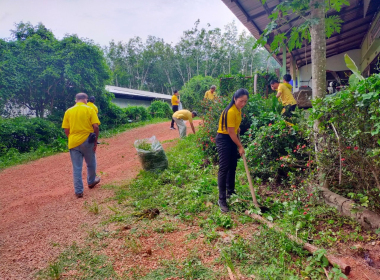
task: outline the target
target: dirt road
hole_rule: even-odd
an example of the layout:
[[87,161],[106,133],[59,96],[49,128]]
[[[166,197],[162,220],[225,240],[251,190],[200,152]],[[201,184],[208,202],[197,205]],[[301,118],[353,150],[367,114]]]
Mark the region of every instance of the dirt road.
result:
[[[72,180],[72,170],[69,153],[62,153],[25,164],[10,168],[0,172],[0,279],[31,279],[36,271],[47,266],[67,245],[71,245],[74,241],[79,242],[86,236],[88,231],[98,220],[85,209],[84,205],[86,201],[100,200],[112,195],[112,192],[98,187],[90,190],[85,186],[84,199],[77,199],[74,195]],[[161,141],[178,138],[178,130],[169,130],[170,123],[166,122],[133,129],[111,138],[102,140],[103,144],[99,145],[97,153],[98,171],[102,176],[100,185],[134,178],[141,168],[133,144],[136,139],[146,138],[155,135]],[[196,120],[195,125],[200,123]],[[163,146],[168,147],[169,143]]]

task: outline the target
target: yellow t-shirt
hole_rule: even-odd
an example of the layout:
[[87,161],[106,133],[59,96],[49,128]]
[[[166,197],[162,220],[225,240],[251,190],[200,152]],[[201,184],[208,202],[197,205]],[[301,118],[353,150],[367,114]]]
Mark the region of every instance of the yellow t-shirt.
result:
[[[237,109],[238,108],[234,105],[228,110],[227,115],[227,127],[234,127],[235,131],[236,135],[237,134],[242,120],[241,111]],[[223,124],[223,130],[222,127],[222,116],[221,114],[219,121],[218,133],[225,134],[229,134],[227,129]]]
[[178,119],[187,120],[188,120],[191,124],[193,120],[192,117],[192,112],[191,112],[188,110],[180,110],[176,112],[173,114],[173,118],[174,117]]
[[87,105],[94,109],[96,113],[97,114],[98,114],[98,110],[97,106],[93,103],[91,102],[87,102]]
[[100,122],[97,115],[93,109],[82,102],[78,102],[76,105],[68,109],[65,113],[62,124],[62,128],[66,129],[70,129],[68,140],[68,148],[71,149],[76,147],[84,143],[89,136],[89,134],[94,132],[92,124],[100,124]]
[[279,101],[281,101],[283,106],[289,105],[293,105],[297,104],[297,103],[293,96],[291,91],[292,87],[290,84],[280,83],[277,90],[279,92],[281,92],[281,94],[279,98]]
[[211,90],[207,91],[206,92],[204,98],[204,99],[208,99],[211,100],[215,99],[216,95],[216,94],[215,90],[213,94],[211,91]]
[[173,106],[175,105],[179,105],[179,100],[177,96],[175,95],[173,95],[171,99],[171,102]]

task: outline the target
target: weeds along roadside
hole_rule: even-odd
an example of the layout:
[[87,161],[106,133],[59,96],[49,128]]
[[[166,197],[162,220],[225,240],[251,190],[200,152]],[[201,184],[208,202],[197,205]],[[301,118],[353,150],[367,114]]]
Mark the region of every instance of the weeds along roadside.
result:
[[[259,279],[266,279],[270,275],[275,279],[303,279],[307,277],[314,279],[325,277],[323,267],[325,263],[319,255],[311,256],[298,245],[293,243],[283,235],[260,225],[243,213],[247,209],[253,210],[250,201],[250,195],[242,162],[238,162],[237,179],[237,195],[230,201],[232,213],[225,215],[221,214],[217,206],[217,167],[204,163],[202,150],[196,147],[196,136],[191,135],[186,139],[181,141],[167,153],[169,161],[169,169],[160,174],[156,174],[142,171],[136,179],[126,185],[107,187],[115,190],[115,196],[107,207],[90,203],[86,206],[89,213],[102,215],[107,209],[109,213],[99,228],[89,231],[89,246],[85,246],[95,257],[103,260],[105,268],[109,262],[113,263],[120,256],[108,253],[114,249],[131,258],[130,268],[120,273],[114,264],[113,271],[123,279],[165,279],[169,277],[181,277],[185,279],[220,279],[221,275],[227,275],[227,266],[236,274],[247,276],[254,275]],[[307,195],[303,189],[282,190],[274,194],[271,190],[260,188],[262,196],[258,197],[260,203],[271,207],[271,212],[263,216],[281,226],[286,231],[322,248],[337,250],[337,245],[363,241],[370,242],[375,236],[365,232],[354,222],[340,216],[332,209],[322,205],[313,196]],[[157,260],[157,268],[148,270],[132,260],[146,253],[145,238],[154,238],[157,242],[153,250],[152,257],[161,250],[167,250],[189,246],[188,252],[180,257],[174,249],[173,254]],[[76,275],[91,275],[85,268],[90,261],[84,257],[80,262],[83,266],[78,266],[78,261],[70,261],[67,266],[67,257],[61,259],[62,255],[49,267],[65,276],[68,271],[75,271]],[[185,240],[177,244],[169,238],[174,234],[183,233]],[[159,209],[160,214],[151,220],[147,209]],[[118,248],[111,248],[116,240],[121,240]],[[102,226],[112,226],[113,230],[103,230]],[[199,245],[191,248],[193,241],[199,241]],[[67,254],[77,254],[72,249],[68,249]],[[338,279],[339,274],[335,273],[330,279]],[[47,275],[49,270],[43,270],[40,275]],[[75,260],[74,255],[70,259]]]

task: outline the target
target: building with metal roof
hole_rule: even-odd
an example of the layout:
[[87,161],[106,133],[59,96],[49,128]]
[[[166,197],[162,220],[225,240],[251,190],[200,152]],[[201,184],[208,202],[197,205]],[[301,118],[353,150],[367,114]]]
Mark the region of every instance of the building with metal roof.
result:
[[[346,52],[351,57],[362,72],[365,77],[376,71],[375,65],[379,59],[380,47],[380,0],[349,0],[351,6],[344,6],[340,12],[333,11],[327,12],[328,16],[338,15],[343,20],[340,33],[334,33],[330,38],[326,39],[326,47],[327,79],[348,79],[346,71],[350,70],[345,65],[343,56]],[[258,39],[270,21],[269,17],[278,4],[283,0],[267,0],[264,5],[260,0],[222,0],[225,4],[247,28],[254,37]],[[289,72],[297,82],[297,87],[302,86],[311,86],[312,79],[311,74],[311,46],[306,40],[300,49],[289,51],[285,50],[273,57],[282,65],[282,73]],[[294,14],[287,16],[283,25],[280,24],[278,32],[282,33],[303,22],[302,18]],[[269,52],[274,35],[268,41],[265,47]]]
[[148,107],[152,101],[156,100],[160,100],[170,102],[172,96],[158,93],[145,91],[126,88],[107,85],[106,90],[114,94],[115,98],[111,101],[122,108],[129,106],[143,106]]

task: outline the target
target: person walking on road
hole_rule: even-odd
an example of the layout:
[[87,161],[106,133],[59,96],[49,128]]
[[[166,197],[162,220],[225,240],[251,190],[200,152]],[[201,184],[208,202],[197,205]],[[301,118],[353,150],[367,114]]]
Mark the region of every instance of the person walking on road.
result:
[[94,104],[95,102],[95,97],[93,96],[89,97],[88,100],[87,105],[94,109],[97,115],[98,115],[98,109],[96,105]]
[[245,152],[243,147],[237,135],[240,133],[240,125],[242,120],[241,111],[247,103],[249,94],[246,89],[241,88],[235,92],[230,103],[224,110],[220,116],[216,139],[216,145],[219,158],[218,184],[219,192],[219,197],[218,204],[222,212],[228,212],[229,210],[227,203],[227,199],[233,194],[235,193],[235,176],[238,157],[238,153],[242,156]]
[[100,181],[100,178],[96,176],[96,156],[95,154],[97,146],[97,141],[99,133],[99,128],[100,122],[94,109],[87,105],[88,96],[84,93],[78,93],[76,96],[76,105],[70,108],[66,111],[63,119],[62,126],[68,138],[68,146],[73,168],[73,175],[75,195],[79,198],[83,197],[83,187],[82,174],[83,158],[85,159],[87,166],[87,182],[90,189],[94,188]]
[[[180,103],[180,97],[178,91],[179,90],[174,90],[174,93],[171,99],[173,113],[177,112],[178,111],[178,107]],[[172,118],[171,126],[170,129],[175,129],[174,126],[174,119]]]
[[209,88],[211,89],[205,92],[204,100],[205,99],[210,100],[214,100],[216,97],[216,93],[215,91],[216,87],[217,86],[213,85]]
[[197,116],[197,112],[195,111],[191,112],[188,110],[180,110],[176,112],[175,112],[172,117],[179,129],[179,132],[180,138],[185,138],[186,136],[186,125],[184,122],[184,120],[186,120],[190,122],[190,125],[194,134],[195,134],[195,129],[193,123],[193,118]]

